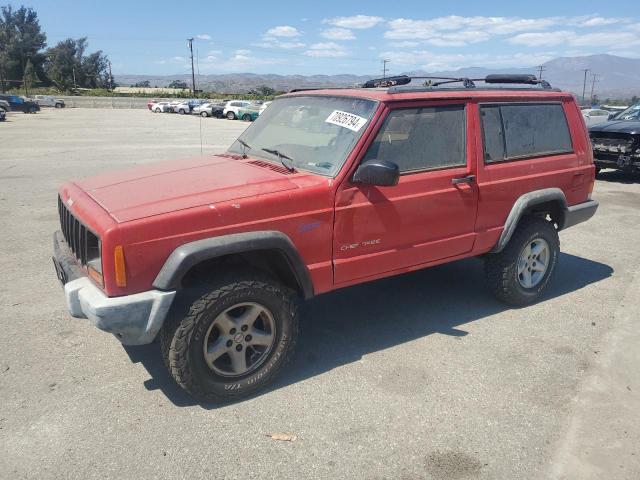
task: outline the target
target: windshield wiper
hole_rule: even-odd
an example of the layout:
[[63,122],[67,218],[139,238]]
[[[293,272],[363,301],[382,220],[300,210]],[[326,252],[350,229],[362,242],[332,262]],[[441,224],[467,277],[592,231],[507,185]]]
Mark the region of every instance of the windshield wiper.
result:
[[[294,164],[294,160],[290,157],[276,149],[261,148],[262,150],[277,157],[285,168],[286,168],[291,172],[295,172]],[[289,160],[292,163],[287,164],[284,160],[285,159]]]
[[251,150],[252,148],[249,144],[242,140],[243,139],[238,138],[237,141],[239,143],[245,148],[243,148],[242,157],[247,159],[246,150]]

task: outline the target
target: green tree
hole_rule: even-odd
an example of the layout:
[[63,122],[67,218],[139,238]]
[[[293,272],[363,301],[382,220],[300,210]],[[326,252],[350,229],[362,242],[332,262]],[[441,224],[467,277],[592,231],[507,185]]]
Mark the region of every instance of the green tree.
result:
[[100,51],[85,55],[87,48],[87,39],[85,37],[78,39],[65,39],[45,52],[46,60],[44,67],[48,79],[58,88],[62,90],[69,90],[76,87],[87,88],[109,88],[109,82],[108,66],[109,62],[108,57]]
[[150,88],[151,86],[150,81],[146,80],[135,83],[135,84],[132,85],[132,87],[139,88]]
[[187,83],[183,81],[177,80],[173,80],[168,86],[168,88],[183,89],[187,89],[188,87]]
[[34,81],[43,77],[43,68],[44,58],[42,51],[46,44],[46,35],[41,29],[35,10],[22,6],[15,11],[11,5],[1,7],[0,12],[0,83],[4,92],[8,85],[15,86],[20,86],[25,77],[28,61],[32,70],[29,74],[30,81]]

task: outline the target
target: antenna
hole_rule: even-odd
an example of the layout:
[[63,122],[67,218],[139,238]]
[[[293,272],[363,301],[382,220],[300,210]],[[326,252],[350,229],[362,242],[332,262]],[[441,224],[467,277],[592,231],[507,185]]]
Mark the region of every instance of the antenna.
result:
[[[200,149],[201,157],[203,154],[203,144],[202,123],[202,115],[199,115],[199,123],[200,145]],[[198,49],[196,49],[196,62],[198,74],[198,76],[200,76],[199,67],[199,56]],[[194,87],[194,96],[196,96],[195,90],[195,86]],[[193,59],[192,57],[192,61],[193,63]]]
[[382,60],[383,66],[383,77],[381,78],[386,78],[387,66],[388,63],[390,63],[390,60],[388,59],[384,59]]

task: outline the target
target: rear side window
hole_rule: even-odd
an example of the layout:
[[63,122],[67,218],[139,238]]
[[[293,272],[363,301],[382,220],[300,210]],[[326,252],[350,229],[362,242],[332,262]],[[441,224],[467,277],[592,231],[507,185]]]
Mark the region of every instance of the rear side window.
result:
[[446,106],[401,109],[390,112],[374,141],[369,148],[363,162],[374,159],[390,161],[397,164],[402,172],[408,172],[452,167],[466,165],[465,144],[465,105],[451,105]]
[[489,163],[554,154],[572,152],[573,150],[570,133],[562,104],[503,104],[501,105],[485,105],[480,108],[483,132],[485,161]]

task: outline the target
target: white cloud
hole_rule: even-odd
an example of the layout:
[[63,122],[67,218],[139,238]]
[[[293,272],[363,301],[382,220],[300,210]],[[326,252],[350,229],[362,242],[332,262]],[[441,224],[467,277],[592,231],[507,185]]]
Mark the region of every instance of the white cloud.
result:
[[323,31],[319,35],[330,40],[353,40],[356,38],[352,31],[348,29],[336,27],[337,28],[331,28]]
[[210,40],[213,38],[210,35],[206,34],[200,34],[195,37],[201,40]]
[[264,41],[252,44],[255,46],[262,48],[270,48],[293,49],[302,48],[306,46],[306,44],[301,42],[295,41],[282,41],[278,39],[269,37],[265,37]]
[[362,15],[354,15],[356,16],[338,17],[323,20],[323,23],[325,23],[338,27],[350,29],[367,29],[376,26],[384,20],[383,17]]
[[251,54],[251,50],[243,49],[238,49],[240,50],[235,50],[234,54],[239,55],[245,56]]
[[274,37],[288,37],[288,38],[301,36],[301,33],[295,27],[286,25],[284,26],[277,26],[270,29],[265,33],[265,36]]
[[533,33],[522,33],[508,39],[509,43],[531,47],[552,46],[561,45],[565,44],[571,47],[616,47],[622,45],[627,47],[640,45],[640,33],[636,33],[628,31],[608,31],[585,33],[577,33],[573,31],[560,30],[562,31],[556,31]]
[[322,42],[311,45],[309,49],[305,53],[305,55],[318,58],[318,57],[331,58],[345,57],[348,53],[344,47],[334,42]]
[[613,25],[613,24],[628,23],[629,21],[628,19],[620,18],[608,18],[597,16],[592,16],[588,17],[580,17],[576,19],[576,25],[582,27],[593,27]]

